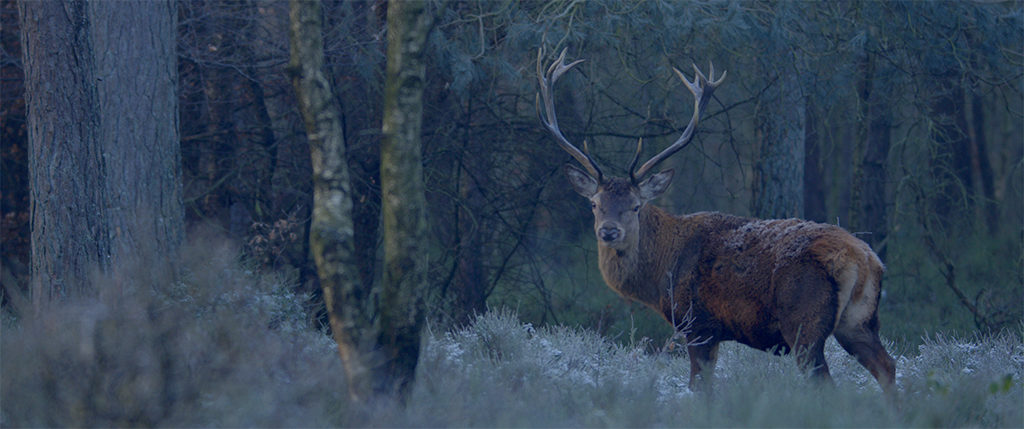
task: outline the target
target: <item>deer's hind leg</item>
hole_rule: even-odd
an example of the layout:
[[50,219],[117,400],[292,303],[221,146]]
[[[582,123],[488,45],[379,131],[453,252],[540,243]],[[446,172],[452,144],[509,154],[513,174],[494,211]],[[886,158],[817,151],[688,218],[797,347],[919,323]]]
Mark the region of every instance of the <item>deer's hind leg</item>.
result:
[[850,301],[843,311],[835,330],[834,335],[840,345],[874,376],[884,391],[892,394],[895,377],[895,362],[885,349],[879,337],[879,323],[877,310],[881,288],[881,271],[870,272],[855,289]]
[[877,313],[874,313],[871,318],[863,322],[850,325],[841,322],[834,333],[839,344],[848,352],[855,357],[859,363],[867,369],[878,382],[884,391],[892,394],[895,377],[895,361],[886,351],[878,335],[878,322]]
[[823,269],[809,264],[794,264],[777,272],[776,307],[779,311],[779,320],[781,333],[791,352],[795,353],[798,365],[821,381],[828,383],[832,381],[824,354],[825,343],[835,325],[838,302],[834,283]]
[[824,347],[828,334],[811,326],[811,329],[804,329],[804,325],[795,326],[792,322],[789,327],[783,329],[783,336],[792,351],[795,355],[798,366],[805,371],[809,371],[814,378],[822,382],[829,384],[833,383],[827,362],[824,356]]

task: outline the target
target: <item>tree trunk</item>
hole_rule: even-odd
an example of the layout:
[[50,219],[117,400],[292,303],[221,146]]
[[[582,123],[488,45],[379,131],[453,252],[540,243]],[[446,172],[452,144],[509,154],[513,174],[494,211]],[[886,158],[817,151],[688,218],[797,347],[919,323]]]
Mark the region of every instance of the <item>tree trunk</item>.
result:
[[37,306],[56,297],[96,293],[90,282],[93,273],[109,271],[129,262],[144,264],[176,253],[183,231],[177,111],[175,37],[176,9],[171,2],[120,3],[76,1],[19,1],[24,64],[30,152],[29,161],[32,208],[32,293]]
[[431,20],[424,1],[406,1],[388,4],[388,59],[381,155],[381,182],[384,249],[384,272],[380,288],[362,281],[354,241],[351,189],[339,107],[324,74],[321,4],[313,1],[293,0],[290,5],[291,73],[310,141],[314,180],[314,204],[310,241],[332,327],[346,371],[351,399],[363,402],[375,395],[404,395],[413,380],[420,347],[420,332],[424,318],[422,306],[427,264],[426,208],[422,174],[420,139],[422,124],[422,94],[425,81],[425,67],[422,55]]
[[182,199],[180,144],[178,125],[176,38],[177,8],[172,0],[121,3],[100,0],[88,2],[96,60],[97,84],[101,114],[100,141],[104,150],[106,193],[110,199],[108,216],[115,245],[113,261],[119,264],[141,256],[141,260],[132,262],[148,264],[175,254],[183,238],[184,214]]
[[804,174],[803,178],[804,194],[804,205],[803,218],[818,222],[825,222],[827,215],[826,202],[825,179],[821,164],[821,147],[819,135],[817,129],[818,121],[813,100],[808,98],[806,102],[805,145]]
[[891,142],[891,121],[892,113],[890,95],[894,92],[891,87],[892,73],[886,66],[880,70],[873,53],[865,53],[861,61],[861,79],[859,91],[862,121],[867,125],[859,133],[861,137],[857,153],[852,197],[853,215],[851,223],[856,230],[869,233],[861,238],[869,243],[884,261],[886,251],[884,244],[888,233],[888,218],[886,202],[887,161]]
[[[201,178],[200,183],[204,191],[200,205],[205,220],[212,220],[214,224],[224,226],[231,236],[240,237],[242,232],[231,222],[229,208],[237,198],[234,185],[238,179],[225,181],[225,178],[231,176],[238,156],[239,140],[236,126],[233,119],[233,105],[231,101],[236,95],[232,85],[239,77],[226,67],[207,67],[202,72],[204,101],[206,106],[206,132],[209,136],[200,147],[200,164]],[[217,45],[211,46],[219,52],[230,51],[234,48],[222,38],[214,37]]]
[[422,165],[421,142],[425,70],[424,51],[432,20],[425,0],[389,2],[387,15],[388,39],[381,163],[381,179],[384,255],[380,317],[381,322],[380,345],[386,361],[387,376],[376,379],[378,392],[404,396],[414,378],[421,340],[420,333],[424,318],[423,301],[427,280],[429,245]]
[[932,129],[932,139],[935,145],[930,162],[930,167],[935,189],[932,195],[932,206],[943,231],[949,231],[962,221],[970,218],[971,196],[973,185],[971,166],[970,141],[967,134],[964,91],[959,78],[959,74],[954,70],[949,70],[933,77],[936,87],[935,99],[932,104],[931,117],[934,122]]
[[[455,176],[451,183],[456,185],[458,198],[452,198],[452,246],[455,250],[455,264],[453,274],[444,290],[453,301],[449,312],[453,325],[462,326],[470,324],[475,316],[485,312],[489,278],[489,271],[485,265],[486,256],[496,228],[490,216],[486,216],[494,207],[488,207],[486,191],[493,188],[489,175],[494,169],[490,157],[478,155],[472,148],[476,141],[472,136],[470,127],[466,127],[460,133],[458,153],[454,160]],[[469,124],[474,121],[472,99],[465,104],[463,115],[458,121]]]
[[99,143],[99,114],[94,61],[85,1],[23,1],[18,3],[20,16],[28,126],[31,212],[31,263],[33,300],[37,306],[52,299],[90,293],[89,278],[95,269],[106,269],[111,247],[106,225],[102,148]]
[[760,114],[759,138],[760,154],[756,169],[753,209],[755,216],[765,218],[785,218],[802,216],[804,211],[803,192],[805,148],[805,134],[806,106],[797,73],[785,70],[765,93],[764,108]]
[[997,234],[999,229],[999,220],[998,203],[996,199],[992,165],[989,159],[985,129],[984,101],[978,93],[972,93],[971,98],[971,145],[972,167],[977,173],[976,175],[979,181],[983,198],[980,205],[981,215],[989,233],[993,235]]
[[370,398],[375,375],[377,326],[375,320],[378,292],[372,285],[359,282],[359,271],[354,243],[350,184],[339,108],[324,71],[321,5],[320,1],[292,0],[290,4],[290,40],[291,48],[289,69],[309,140],[313,174],[314,201],[310,232],[310,250],[316,265],[332,330],[346,373],[350,398],[358,403]]
[[[459,163],[462,170],[458,176],[459,199],[455,211],[455,233],[458,238],[456,244],[456,271],[451,284],[454,303],[451,312],[455,325],[467,325],[472,322],[474,315],[485,313],[488,284],[488,274],[484,264],[488,241],[485,237],[492,227],[484,223],[489,220],[480,215],[487,209],[485,196],[478,183],[486,179],[487,174],[485,161],[469,161],[473,164],[464,164],[468,159],[464,158]],[[484,177],[474,178],[477,173]],[[464,150],[464,156],[468,153]]]
[[981,194],[979,198],[978,213],[980,219],[987,228],[988,233],[994,236],[999,233],[999,206],[995,191],[995,182],[993,169],[989,158],[985,116],[985,101],[980,86],[984,84],[983,79],[978,78],[975,73],[985,69],[979,53],[985,51],[980,33],[976,31],[970,31],[967,36],[971,54],[969,70],[976,72],[969,74],[970,120],[966,122],[970,141],[970,146],[972,175],[978,182]]

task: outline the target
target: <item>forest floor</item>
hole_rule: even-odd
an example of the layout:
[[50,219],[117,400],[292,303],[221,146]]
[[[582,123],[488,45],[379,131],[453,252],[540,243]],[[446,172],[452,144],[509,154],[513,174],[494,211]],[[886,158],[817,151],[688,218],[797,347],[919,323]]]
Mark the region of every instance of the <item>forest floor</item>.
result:
[[689,361],[683,352],[658,350],[661,340],[639,339],[622,344],[585,329],[558,326],[536,327],[520,321],[512,311],[491,311],[460,330],[427,329],[414,389],[405,405],[388,402],[357,406],[347,401],[340,359],[331,339],[305,322],[304,298],[287,293],[288,278],[253,274],[213,248],[195,255],[190,276],[175,284],[152,284],[92,299],[54,304],[36,316],[4,317],[0,339],[0,427],[44,426],[311,427],[331,426],[420,427],[643,427],[656,426],[783,427],[1024,427],[1024,323],[999,335],[926,335],[918,346],[885,343],[897,362],[898,395],[894,401],[882,394],[875,379],[831,339],[825,349],[835,386],[820,385],[799,371],[792,356],[776,356],[732,343],[722,343],[712,394],[693,393],[688,386]]

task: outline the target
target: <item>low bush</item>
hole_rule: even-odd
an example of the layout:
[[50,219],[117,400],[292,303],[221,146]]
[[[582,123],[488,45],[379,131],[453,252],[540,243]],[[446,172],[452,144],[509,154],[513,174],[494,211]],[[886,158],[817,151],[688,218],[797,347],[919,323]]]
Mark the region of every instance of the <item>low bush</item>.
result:
[[130,271],[96,281],[100,296],[53,303],[35,314],[24,308],[17,319],[6,318],[0,343],[0,427],[40,426],[53,427],[77,426],[315,426],[331,424],[344,395],[344,380],[336,349],[328,338],[305,325],[301,304],[306,297],[294,296],[282,278],[257,275],[238,264],[236,251],[229,246],[204,242],[185,249],[183,280],[148,284],[117,282],[117,278],[147,278]]
[[[450,331],[427,329],[415,386],[405,405],[387,401],[357,406],[349,403],[336,347],[324,333],[308,325],[302,309],[306,297],[292,295],[288,277],[255,274],[239,263],[233,248],[204,243],[187,251],[181,280],[140,284],[99,279],[100,296],[55,303],[36,314],[4,319],[0,350],[0,426],[167,426],[186,427],[407,426],[503,427],[742,426],[854,426],[1023,427],[1024,325],[1011,332],[985,336],[929,335],[912,351],[891,343],[885,344],[897,360],[898,398],[890,402],[867,371],[830,339],[825,351],[836,385],[822,387],[799,371],[792,356],[776,356],[733,343],[722,344],[712,395],[693,393],[688,386],[689,363],[683,352],[659,352],[658,341],[640,339],[623,344],[586,329],[525,324],[512,311],[498,310],[477,317],[471,325]],[[147,278],[129,273],[119,278]]]

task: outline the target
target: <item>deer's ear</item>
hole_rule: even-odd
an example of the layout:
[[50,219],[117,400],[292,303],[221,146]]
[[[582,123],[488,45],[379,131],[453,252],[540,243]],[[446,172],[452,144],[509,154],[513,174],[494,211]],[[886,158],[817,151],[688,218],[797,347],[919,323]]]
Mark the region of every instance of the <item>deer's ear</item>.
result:
[[563,169],[571,184],[577,193],[589,199],[597,193],[598,185],[597,180],[585,172],[571,165],[566,164]]
[[656,198],[666,191],[671,183],[674,174],[674,170],[670,169],[655,174],[646,179],[638,185],[641,198],[646,201]]

